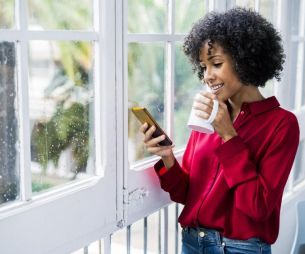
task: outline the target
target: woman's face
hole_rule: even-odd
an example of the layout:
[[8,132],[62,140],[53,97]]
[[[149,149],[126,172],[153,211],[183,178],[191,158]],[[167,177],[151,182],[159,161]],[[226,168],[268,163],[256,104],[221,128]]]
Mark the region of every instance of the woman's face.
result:
[[204,80],[211,90],[217,97],[217,99],[222,101],[226,101],[230,98],[231,100],[235,96],[242,92],[243,85],[237,76],[234,70],[233,66],[233,62],[230,56],[224,52],[223,48],[218,44],[216,42],[212,44],[209,55],[209,46],[207,42],[206,42],[200,51],[199,56],[200,64],[204,69]]

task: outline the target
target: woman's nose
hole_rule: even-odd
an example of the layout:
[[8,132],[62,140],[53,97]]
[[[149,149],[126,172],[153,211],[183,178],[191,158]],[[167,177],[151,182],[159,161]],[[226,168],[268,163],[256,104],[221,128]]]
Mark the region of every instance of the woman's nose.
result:
[[209,82],[215,79],[215,75],[214,71],[210,68],[206,68],[204,75],[204,78],[206,82]]

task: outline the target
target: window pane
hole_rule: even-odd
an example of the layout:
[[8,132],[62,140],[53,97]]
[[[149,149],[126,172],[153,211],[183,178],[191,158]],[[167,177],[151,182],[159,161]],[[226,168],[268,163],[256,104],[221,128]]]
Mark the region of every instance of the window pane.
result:
[[304,89],[305,83],[304,85],[305,81],[304,80],[303,85],[302,90],[303,88],[302,93],[302,106],[305,106],[305,87]]
[[295,160],[295,164],[293,177],[293,181],[295,184],[300,182],[305,179],[305,159],[304,155],[305,149],[305,144],[304,140],[300,142]]
[[19,184],[20,180],[18,163],[19,155],[17,148],[18,146],[18,139],[17,132],[18,128],[16,102],[16,92],[16,55],[15,44],[11,42],[0,42],[0,163],[0,204],[13,200],[19,199]]
[[203,0],[176,0],[175,3],[175,26],[176,24],[175,31],[178,33],[184,33],[188,32],[191,28],[192,24],[205,15],[206,10],[205,9],[205,1]]
[[192,72],[192,67],[182,50],[182,46],[181,43],[176,46],[176,52],[175,75],[175,102],[174,106],[175,110],[174,115],[174,142],[177,148],[186,144],[190,133],[190,131],[187,126],[187,123],[193,102],[193,99],[197,91],[198,91],[203,87],[200,82],[196,75]]
[[275,24],[276,22],[276,8],[275,1],[273,0],[260,0],[260,7],[259,5],[260,10],[259,10],[262,15],[272,23]]
[[167,32],[167,2],[169,1],[163,0],[128,0],[128,33],[163,33]]
[[[145,44],[131,43],[128,48],[128,97],[130,106],[137,105],[146,107],[157,121],[161,127],[164,127],[164,70],[165,66],[164,61],[164,44],[158,43],[153,44],[149,43]],[[131,163],[149,156],[149,154],[145,152],[143,142],[143,136],[139,131],[140,123],[129,110],[129,117],[128,121],[129,131],[129,162]]]
[[300,34],[300,25],[302,14],[303,16],[300,0],[296,0],[292,2],[291,3],[291,25],[292,23],[291,30],[291,35],[295,36],[299,36]]
[[29,94],[30,110],[31,132],[31,149],[33,192],[48,188],[93,174],[93,150],[92,138],[93,118],[92,111],[93,103],[92,98],[93,94],[92,85],[92,53],[93,47],[91,43],[85,42],[79,42],[32,41],[30,44],[30,56],[29,67],[30,71]]
[[273,79],[268,81],[267,80],[265,87],[259,87],[259,89],[263,96],[266,98],[276,95],[274,93],[274,81]]
[[12,28],[15,26],[14,13],[14,0],[0,0],[0,29],[3,29]]
[[255,9],[255,0],[236,0],[236,5],[242,7]]
[[[299,43],[291,41],[291,47],[289,47],[289,50],[287,54],[287,59],[291,59],[288,63],[290,66],[289,84],[297,84],[297,74],[298,66],[297,61],[299,53],[298,50],[299,46],[298,48]],[[287,90],[288,90],[285,100],[286,105],[285,106],[288,110],[293,110],[295,106],[296,85],[289,85],[289,87],[288,88],[288,84],[282,84],[287,86]]]
[[[290,59],[288,62],[290,66],[290,81],[289,79],[290,84],[302,84],[304,81],[304,61],[303,63],[304,57],[304,42],[299,41],[299,38],[302,37],[304,31],[301,31],[301,28],[304,27],[303,22],[303,13],[302,9],[305,7],[301,4],[305,2],[297,0],[291,3],[290,16],[291,23],[290,24],[291,29],[289,37],[292,37],[291,43],[287,56],[287,60]],[[292,90],[291,95],[289,109],[293,109],[297,106],[298,107],[301,105],[296,105],[295,100],[297,94],[302,92],[296,90],[297,86],[295,85],[290,88]],[[304,98],[302,98],[302,103],[304,103]],[[304,94],[304,87],[303,89],[303,96]]]
[[76,1],[64,0],[59,1],[45,0],[28,0],[29,22],[30,29],[35,30],[50,29],[61,30],[59,29],[70,30],[92,30],[93,24],[93,5],[92,0],[80,0]]

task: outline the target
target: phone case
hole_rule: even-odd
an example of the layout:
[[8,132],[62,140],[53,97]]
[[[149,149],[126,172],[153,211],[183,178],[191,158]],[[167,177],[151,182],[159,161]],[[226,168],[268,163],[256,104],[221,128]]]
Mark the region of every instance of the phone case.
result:
[[159,142],[159,145],[163,146],[167,146],[172,145],[172,142],[163,130],[158,124],[149,112],[145,107],[134,107],[133,106],[132,111],[134,114],[142,124],[147,123],[150,128],[153,124],[156,128],[156,131],[154,132],[152,136],[155,137],[157,137],[161,135],[165,135],[166,138],[163,141]]

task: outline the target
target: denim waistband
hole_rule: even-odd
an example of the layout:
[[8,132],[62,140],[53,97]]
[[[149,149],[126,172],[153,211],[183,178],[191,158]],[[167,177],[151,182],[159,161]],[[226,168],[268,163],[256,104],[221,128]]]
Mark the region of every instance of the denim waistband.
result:
[[187,227],[183,228],[183,231],[186,232],[192,236],[196,238],[198,237],[210,241],[208,242],[213,242],[217,245],[221,245],[223,243],[222,238],[222,237],[218,231],[216,230],[199,227],[194,228],[192,227]]
[[221,245],[226,246],[224,245],[246,244],[253,245],[266,246],[270,246],[270,245],[266,243],[259,238],[253,237],[249,239],[245,240],[240,240],[232,239],[225,237],[224,237],[216,230],[199,227],[194,228],[192,227],[184,227],[182,230],[187,233],[193,237],[201,239],[207,241],[212,242],[216,245]]

